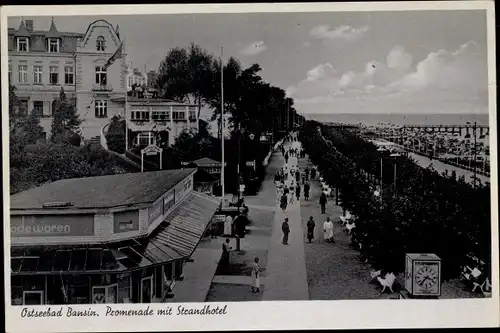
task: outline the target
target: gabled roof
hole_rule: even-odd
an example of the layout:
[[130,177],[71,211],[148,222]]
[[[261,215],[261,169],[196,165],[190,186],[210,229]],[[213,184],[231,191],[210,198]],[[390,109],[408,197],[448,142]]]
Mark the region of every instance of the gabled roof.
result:
[[203,157],[203,158],[198,159],[191,162],[199,166],[203,166],[214,165],[214,164],[220,166],[222,165],[221,162],[217,161],[207,157]]
[[57,30],[54,20],[52,19],[50,28],[46,35],[44,36],[47,38],[60,38],[61,36],[61,35]]
[[24,22],[24,20],[22,20],[18,29],[14,35],[16,37],[30,37],[31,35],[31,34],[28,30]]
[[84,208],[109,208],[113,207],[152,203],[197,169],[183,169],[124,174],[59,180],[11,196],[11,210],[42,209],[45,203],[72,203],[67,209]]

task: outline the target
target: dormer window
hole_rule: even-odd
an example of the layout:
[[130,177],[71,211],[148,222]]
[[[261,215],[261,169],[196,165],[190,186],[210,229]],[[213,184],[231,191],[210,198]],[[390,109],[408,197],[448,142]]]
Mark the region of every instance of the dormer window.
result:
[[103,36],[98,36],[97,38],[96,45],[97,51],[105,51],[106,46],[105,45],[105,40]]
[[58,53],[59,51],[59,39],[57,38],[49,38],[48,41],[48,51],[51,53]]
[[18,37],[17,40],[17,51],[20,52],[28,52],[28,38],[26,37]]

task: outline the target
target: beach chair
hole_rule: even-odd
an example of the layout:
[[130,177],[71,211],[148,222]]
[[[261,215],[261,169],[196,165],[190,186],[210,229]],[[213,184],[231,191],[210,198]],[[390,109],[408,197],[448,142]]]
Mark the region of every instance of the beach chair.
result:
[[396,276],[391,272],[392,273],[387,273],[384,278],[378,276],[377,279],[380,283],[382,287],[381,293],[383,293],[388,287],[391,292],[394,292],[392,287],[396,278]]
[[349,221],[350,220],[352,219],[352,216],[350,212],[348,210],[345,215],[346,216],[340,216],[340,220],[341,220],[343,225],[346,225]]
[[351,234],[353,228],[354,229],[356,226],[354,222],[352,222],[352,223],[348,221],[346,224],[346,228],[348,232],[348,234]]

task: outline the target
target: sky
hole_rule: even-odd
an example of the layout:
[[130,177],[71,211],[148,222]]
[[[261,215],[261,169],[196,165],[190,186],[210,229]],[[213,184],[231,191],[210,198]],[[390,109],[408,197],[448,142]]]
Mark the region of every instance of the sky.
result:
[[[156,69],[170,48],[184,47],[194,42],[218,57],[222,46],[224,50],[223,60],[231,56],[240,60],[244,68],[258,62],[262,69],[261,75],[264,80],[287,91],[287,95],[295,99],[295,108],[304,115],[315,113],[409,113],[487,113],[488,97],[486,11],[442,11],[281,13],[140,15],[134,16],[100,16],[54,17],[58,31],[85,32],[89,23],[97,19],[103,19],[120,28],[120,34],[125,40],[128,60],[137,68]],[[23,17],[33,19],[36,30],[48,30],[51,17]],[[19,27],[20,18],[9,18],[9,27]]]

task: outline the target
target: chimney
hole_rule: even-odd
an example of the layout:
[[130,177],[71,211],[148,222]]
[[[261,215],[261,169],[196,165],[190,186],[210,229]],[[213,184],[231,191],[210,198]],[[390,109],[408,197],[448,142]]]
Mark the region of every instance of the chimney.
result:
[[30,33],[33,32],[33,20],[26,20],[25,23],[27,29]]

